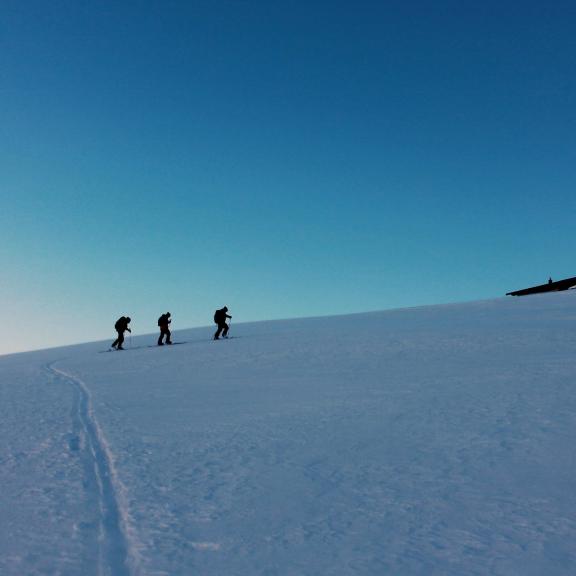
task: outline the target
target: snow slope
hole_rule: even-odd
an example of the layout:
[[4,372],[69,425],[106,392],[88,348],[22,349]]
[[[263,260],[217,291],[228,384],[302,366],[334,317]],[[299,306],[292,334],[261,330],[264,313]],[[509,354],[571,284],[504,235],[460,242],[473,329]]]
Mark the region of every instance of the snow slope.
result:
[[575,438],[576,434],[576,292],[528,297],[338,317],[233,325],[229,341],[211,342],[211,327],[174,333],[178,346],[157,348],[154,335],[134,338],[131,351],[104,353],[108,342],[0,357],[0,572],[3,576],[42,574],[83,575],[324,575],[573,575],[576,564]]

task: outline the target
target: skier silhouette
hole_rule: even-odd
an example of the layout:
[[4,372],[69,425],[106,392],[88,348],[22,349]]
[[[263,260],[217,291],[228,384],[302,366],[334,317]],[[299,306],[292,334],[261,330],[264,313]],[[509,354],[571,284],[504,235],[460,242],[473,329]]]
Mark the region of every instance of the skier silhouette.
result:
[[164,344],[163,341],[164,336],[166,336],[166,344],[172,344],[171,339],[171,333],[169,329],[169,325],[171,322],[171,315],[169,311],[159,317],[158,321],[158,325],[160,328],[160,335],[157,342],[160,347]]
[[122,346],[124,339],[124,333],[126,330],[131,333],[131,329],[127,326],[131,322],[131,318],[123,316],[117,320],[115,324],[115,328],[118,334],[117,338],[111,346],[113,348],[120,350],[125,350]]
[[218,327],[213,339],[215,340],[219,339],[221,333],[223,333],[223,338],[227,338],[229,327],[226,323],[227,318],[231,318],[233,317],[227,314],[228,309],[226,306],[221,309],[215,311],[214,316],[214,321]]

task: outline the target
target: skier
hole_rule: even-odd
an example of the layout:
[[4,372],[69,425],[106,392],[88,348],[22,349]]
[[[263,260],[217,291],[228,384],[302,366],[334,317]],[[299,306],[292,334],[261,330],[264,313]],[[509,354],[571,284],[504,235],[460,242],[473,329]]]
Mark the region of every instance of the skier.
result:
[[160,346],[164,345],[163,339],[166,334],[166,344],[172,344],[171,337],[171,333],[169,329],[169,325],[171,322],[171,315],[169,311],[159,317],[158,321],[158,325],[160,328],[160,335],[157,344]]
[[126,330],[131,333],[131,329],[127,326],[131,322],[131,318],[123,316],[117,320],[115,324],[115,328],[118,334],[117,338],[111,346],[113,348],[120,350],[125,350],[122,346],[124,339],[124,333]]
[[215,311],[214,316],[214,322],[217,324],[218,328],[214,336],[214,340],[218,340],[222,332],[223,334],[223,338],[227,338],[229,327],[226,323],[227,318],[231,318],[233,317],[227,314],[228,309],[226,306],[221,309]]

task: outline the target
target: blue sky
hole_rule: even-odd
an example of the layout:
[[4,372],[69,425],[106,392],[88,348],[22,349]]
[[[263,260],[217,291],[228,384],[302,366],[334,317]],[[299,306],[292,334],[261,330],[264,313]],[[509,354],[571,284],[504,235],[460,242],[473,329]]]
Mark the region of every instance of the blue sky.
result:
[[175,329],[210,324],[214,308],[227,304],[236,321],[343,313],[494,297],[554,277],[575,276],[573,218],[576,205],[576,6],[573,2],[488,2],[196,1],[3,1],[0,22],[0,228],[4,239],[0,246],[0,312],[6,326],[0,339],[0,353],[113,337],[113,321],[122,314],[132,315],[135,334],[156,331],[156,317],[170,309]]

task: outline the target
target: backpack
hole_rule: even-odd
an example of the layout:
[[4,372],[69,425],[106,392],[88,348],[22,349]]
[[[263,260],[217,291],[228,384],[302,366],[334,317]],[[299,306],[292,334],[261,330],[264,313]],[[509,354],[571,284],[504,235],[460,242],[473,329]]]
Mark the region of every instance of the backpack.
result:
[[159,327],[162,326],[163,316],[159,317],[159,318],[157,323]]
[[122,329],[125,322],[125,317],[122,317],[116,321],[115,325],[115,329],[118,331],[120,331]]

